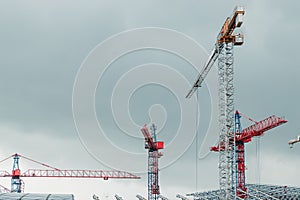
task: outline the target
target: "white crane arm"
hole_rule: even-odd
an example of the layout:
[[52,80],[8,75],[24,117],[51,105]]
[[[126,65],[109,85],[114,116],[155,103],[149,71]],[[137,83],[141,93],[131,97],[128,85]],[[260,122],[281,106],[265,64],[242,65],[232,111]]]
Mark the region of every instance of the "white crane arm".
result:
[[218,50],[216,46],[211,53],[208,59],[203,68],[199,74],[198,77],[193,85],[193,86],[186,96],[186,98],[190,98],[194,93],[197,89],[199,87],[201,87],[201,85],[204,80],[211,69],[213,65],[218,57],[219,53],[218,54]]
[[294,144],[300,142],[300,135],[299,135],[294,139],[290,140],[288,143],[292,149],[293,145]]

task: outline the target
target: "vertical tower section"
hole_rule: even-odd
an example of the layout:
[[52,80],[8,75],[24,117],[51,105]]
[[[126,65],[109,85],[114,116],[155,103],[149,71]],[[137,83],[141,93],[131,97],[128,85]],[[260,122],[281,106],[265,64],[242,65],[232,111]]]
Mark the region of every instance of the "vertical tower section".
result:
[[214,49],[206,64],[198,76],[192,88],[187,94],[186,98],[190,98],[198,87],[200,87],[206,76],[210,70],[216,59],[218,59],[218,71],[219,93],[219,143],[218,147],[211,150],[220,152],[219,157],[219,174],[220,194],[222,199],[236,199],[236,173],[235,152],[234,113],[234,89],[233,78],[234,74],[233,65],[234,60],[233,57],[233,47],[242,45],[244,42],[244,37],[241,33],[236,33],[236,29],[240,27],[243,23],[243,17],[245,12],[243,7],[237,6],[230,17],[227,17],[217,37],[217,41]]
[[162,154],[159,150],[164,148],[164,143],[156,140],[156,126],[152,123],[151,130],[151,134],[149,131],[146,125],[140,130],[143,134],[145,138],[145,149],[148,149],[148,200],[158,200],[159,198],[160,191],[159,184],[159,173],[158,160],[162,155]]
[[[245,145],[243,140],[236,140],[236,181],[237,179],[236,186],[236,194],[239,198],[243,199],[247,198],[247,190],[245,180]],[[240,137],[242,133],[242,129],[241,122],[240,120],[241,116],[237,110],[235,113],[235,129],[234,131],[236,135],[236,137]]]
[[11,192],[20,193],[22,192],[21,188],[22,184],[22,182],[20,178],[21,172],[19,166],[19,155],[17,154],[15,154],[13,158],[14,160],[12,173],[11,184]]
[[223,144],[223,148],[219,155],[219,178],[220,190],[222,199],[236,199],[236,178],[235,147],[234,117],[234,70],[233,66],[234,62],[233,50],[234,46],[239,46],[243,44],[244,40],[244,35],[234,33],[235,28],[241,27],[243,22],[244,8],[240,7],[236,7],[231,17],[228,17],[222,27],[218,35],[216,44],[218,51],[218,66],[219,88],[219,126],[220,130],[219,137],[219,144]]
[[233,65],[233,42],[223,42],[218,44],[218,50],[219,48],[218,66],[219,88],[219,129],[220,127],[219,140],[220,142],[224,143],[224,149],[220,151],[219,158],[219,181],[221,194],[224,199],[233,199],[235,196],[235,192],[236,188],[235,183],[235,153],[234,120],[234,91],[233,78],[234,74]]
[[157,200],[159,196],[160,192],[158,181],[158,159],[160,156],[158,151],[156,150],[154,151],[149,151],[148,154],[148,199],[151,200]]

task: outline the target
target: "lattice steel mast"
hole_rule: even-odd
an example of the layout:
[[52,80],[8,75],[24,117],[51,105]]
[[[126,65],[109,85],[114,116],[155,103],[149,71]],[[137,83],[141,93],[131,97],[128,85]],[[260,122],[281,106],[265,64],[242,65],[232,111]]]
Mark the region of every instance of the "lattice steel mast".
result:
[[189,92],[186,97],[190,98],[197,89],[201,85],[215,61],[218,57],[218,68],[219,90],[219,126],[220,130],[219,137],[219,142],[224,142],[224,150],[219,152],[219,178],[220,190],[222,199],[233,199],[236,195],[235,172],[236,174],[235,165],[235,146],[233,130],[234,126],[234,91],[233,78],[234,74],[233,65],[233,47],[236,45],[243,45],[243,35],[233,33],[236,28],[241,26],[243,22],[244,9],[241,7],[236,7],[232,16],[227,18],[217,38],[217,41],[215,47],[210,56],[209,59],[200,73],[192,88]]
[[152,134],[151,135],[146,125],[141,129],[142,134],[143,133],[145,140],[145,149],[148,149],[148,200],[158,200],[160,192],[158,180],[159,175],[158,174],[159,171],[158,166],[158,160],[162,155],[162,154],[159,150],[164,148],[164,143],[156,140],[156,128],[154,124],[151,127]]
[[[236,153],[236,159],[234,163],[237,170],[236,179],[236,195],[239,199],[243,199],[247,198],[247,191],[245,177],[245,144],[251,141],[253,137],[261,136],[267,131],[285,123],[287,123],[287,120],[278,117],[274,115],[267,118],[258,122],[256,122],[252,125],[242,130],[240,119],[242,114],[236,111],[235,116],[235,138],[232,140],[235,141]],[[215,146],[211,147],[211,151],[221,152],[225,150],[226,142],[222,142]]]

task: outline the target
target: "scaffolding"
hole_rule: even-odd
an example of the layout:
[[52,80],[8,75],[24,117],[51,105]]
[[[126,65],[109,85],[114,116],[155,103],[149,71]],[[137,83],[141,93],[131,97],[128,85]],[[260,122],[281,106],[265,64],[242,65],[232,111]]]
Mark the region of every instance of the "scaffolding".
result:
[[[269,185],[247,184],[246,185],[247,189],[248,188],[247,192],[240,190],[240,192],[244,192],[247,196],[246,200],[299,200],[300,198],[300,188],[285,186]],[[222,191],[218,190],[212,190],[214,191],[199,192],[187,194],[187,196],[190,196],[194,198],[194,200],[223,200],[222,195],[223,197]],[[242,199],[243,198],[235,197],[238,199]]]

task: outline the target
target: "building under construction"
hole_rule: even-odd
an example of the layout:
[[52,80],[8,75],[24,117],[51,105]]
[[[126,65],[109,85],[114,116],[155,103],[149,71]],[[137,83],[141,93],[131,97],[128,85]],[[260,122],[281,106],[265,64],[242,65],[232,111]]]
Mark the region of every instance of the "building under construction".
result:
[[[247,192],[242,191],[242,189],[240,192],[245,194],[247,197],[246,199],[264,200],[269,199],[274,199],[272,200],[281,199],[292,200],[296,200],[300,199],[300,188],[283,186],[269,185],[247,184],[246,185],[246,186],[248,190]],[[195,199],[200,200],[208,200],[223,199],[221,195],[222,195],[220,190],[213,190],[215,191],[211,191],[195,193],[187,194],[187,196],[192,196],[194,200]],[[235,198],[233,197],[232,199],[244,199],[246,198],[241,198],[237,196]]]

